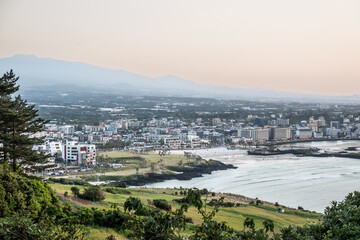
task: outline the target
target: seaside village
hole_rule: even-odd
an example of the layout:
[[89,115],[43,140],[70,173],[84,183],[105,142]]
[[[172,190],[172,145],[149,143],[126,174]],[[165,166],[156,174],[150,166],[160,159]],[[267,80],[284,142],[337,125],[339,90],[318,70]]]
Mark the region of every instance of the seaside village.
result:
[[[107,124],[101,123],[97,126],[84,125],[80,128],[74,125],[58,125],[54,123],[48,123],[43,131],[36,133],[31,137],[45,137],[44,144],[33,146],[34,150],[48,154],[52,156],[47,163],[57,168],[59,164],[76,166],[88,169],[96,165],[96,149],[110,142],[122,142],[125,150],[136,152],[146,152],[158,150],[180,150],[226,146],[233,148],[242,148],[274,142],[288,142],[312,139],[332,139],[359,138],[359,118],[349,116],[342,121],[327,121],[323,116],[316,119],[312,117],[307,121],[302,121],[297,124],[290,124],[289,119],[278,118],[268,119],[264,117],[258,117],[249,115],[246,121],[223,120],[219,118],[212,119],[211,124],[204,124],[200,118],[193,122],[187,123],[178,119],[166,118],[141,121],[134,119],[120,119]],[[48,173],[54,170],[50,167]]]

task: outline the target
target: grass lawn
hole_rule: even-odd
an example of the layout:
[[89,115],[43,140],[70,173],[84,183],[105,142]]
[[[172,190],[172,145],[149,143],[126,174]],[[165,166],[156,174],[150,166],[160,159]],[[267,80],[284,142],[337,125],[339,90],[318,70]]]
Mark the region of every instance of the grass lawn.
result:
[[[163,160],[164,166],[178,166],[178,165],[181,160],[185,163],[188,161],[195,161],[192,159],[188,160],[185,156],[181,155],[165,155],[161,156],[156,152],[154,152],[143,154],[132,153],[127,151],[112,151],[110,152],[103,152],[99,153],[99,156],[107,157],[112,158],[120,158],[139,157],[143,158],[148,162],[153,162],[155,163],[159,161],[159,160]],[[136,165],[136,162],[132,162],[133,164],[135,163]]]
[[[273,221],[275,225],[275,229],[279,229],[282,227],[290,225],[302,225],[312,223],[317,223],[322,215],[298,210],[285,209],[285,213],[277,213],[277,207],[268,205],[262,205],[258,206],[252,205],[244,205],[237,207],[232,207],[228,208],[224,207],[220,207],[215,219],[218,221],[226,221],[230,227],[239,230],[243,230],[243,223],[246,217],[250,217],[254,219],[257,228],[262,228],[262,223],[265,219],[269,219]],[[91,207],[95,207],[109,209],[112,203],[117,203],[120,208],[129,196],[140,198],[143,203],[147,206],[154,199],[164,199],[171,203],[173,210],[181,206],[172,201],[174,199],[183,197],[175,194],[175,192],[180,192],[180,189],[147,189],[135,188],[137,189],[130,188],[131,195],[123,194],[117,194],[105,193],[105,200],[100,203],[92,203]],[[195,224],[201,224],[201,217],[194,207],[190,207],[187,216],[192,218]],[[63,193],[67,190],[70,194],[72,185],[50,184],[51,187],[55,189],[59,193]],[[207,210],[211,211],[213,208],[207,205]],[[90,207],[90,206],[86,204],[82,206]],[[82,190],[83,192],[83,187],[78,186]]]

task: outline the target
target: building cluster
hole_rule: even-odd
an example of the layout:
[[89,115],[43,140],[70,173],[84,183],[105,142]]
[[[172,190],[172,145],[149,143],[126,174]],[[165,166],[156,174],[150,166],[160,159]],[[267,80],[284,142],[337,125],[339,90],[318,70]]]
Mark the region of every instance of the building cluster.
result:
[[206,122],[201,117],[189,123],[179,119],[169,118],[146,120],[128,119],[124,118],[95,126],[85,125],[80,128],[73,125],[59,125],[52,123],[47,124],[43,132],[36,133],[34,137],[45,137],[45,144],[38,146],[34,146],[38,151],[50,154],[56,158],[60,158],[67,163],[73,165],[92,165],[96,163],[96,146],[102,146],[112,142],[123,143],[129,150],[142,151],[161,149],[189,149],[222,146],[226,144],[247,144],[247,145],[277,141],[299,140],[329,138],[359,138],[359,119],[350,115],[341,121],[327,121],[323,116],[316,119],[312,117],[294,124],[290,124],[290,120],[272,115],[268,117],[249,116],[245,119],[237,121],[233,120],[224,120],[220,118],[214,118]]

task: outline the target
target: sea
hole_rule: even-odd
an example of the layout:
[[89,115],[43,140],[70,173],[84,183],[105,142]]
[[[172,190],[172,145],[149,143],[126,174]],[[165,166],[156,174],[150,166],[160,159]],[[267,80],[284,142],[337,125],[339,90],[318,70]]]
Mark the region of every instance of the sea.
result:
[[[225,148],[193,150],[193,153],[199,155],[205,159],[212,159],[221,161],[228,164],[232,164],[238,168],[233,169],[218,171],[190,180],[183,181],[177,180],[170,180],[163,182],[145,185],[145,187],[162,188],[171,188],[178,187],[189,188],[193,187],[202,188],[206,188],[210,191],[215,192],[231,193],[244,195],[248,197],[257,198],[265,201],[276,202],[283,205],[295,208],[300,206],[305,209],[318,212],[323,214],[325,208],[333,201],[341,201],[349,193],[355,191],[360,191],[360,159],[356,159],[333,157],[298,157],[291,154],[272,156],[260,156],[248,155],[246,150],[229,150]],[[359,147],[355,152],[360,152],[360,141],[323,141],[321,142],[312,142],[291,144],[292,146],[317,147],[326,151],[343,151],[350,147]],[[183,154],[183,151],[172,151],[171,154]]]

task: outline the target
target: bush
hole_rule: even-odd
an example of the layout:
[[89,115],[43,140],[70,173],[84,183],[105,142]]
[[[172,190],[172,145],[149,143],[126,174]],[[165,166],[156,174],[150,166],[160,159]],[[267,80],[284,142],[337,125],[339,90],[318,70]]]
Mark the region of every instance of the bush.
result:
[[210,192],[205,188],[203,189],[201,189],[200,192],[201,195],[206,195]]
[[88,183],[82,180],[75,179],[59,178],[49,178],[48,180],[55,183],[58,183],[66,185],[73,185],[86,186],[90,185]]
[[223,202],[216,200],[218,199],[213,199],[207,204],[210,206],[215,206],[230,207],[234,207],[235,205],[235,203],[229,202]]
[[113,228],[118,229],[120,229],[125,222],[129,219],[129,216],[121,211],[116,209],[117,210],[109,210],[103,213],[103,215],[102,215],[99,213],[97,213],[97,217],[98,219],[100,218],[103,220],[99,221],[95,221],[95,212],[94,215],[94,223],[99,225],[101,226]]
[[215,197],[215,193],[213,191],[211,194],[212,197]]
[[101,201],[105,199],[104,193],[99,186],[91,186],[89,187],[84,189],[84,193],[79,195],[79,197],[87,200],[94,201]]
[[77,187],[71,187],[71,191],[73,195],[73,196],[78,197],[79,197],[80,193],[80,189]]
[[160,209],[167,210],[165,211],[170,211],[171,209],[171,205],[164,199],[154,199],[153,202],[155,206],[156,207]]
[[185,217],[185,222],[188,223],[194,224],[193,223],[193,219],[190,217]]
[[24,215],[29,215],[34,219],[40,216],[42,210],[53,206],[57,205],[58,201],[54,191],[45,183],[41,181],[34,179],[29,179],[26,177],[13,173],[8,173],[6,174],[0,174],[0,218],[14,215],[15,212],[20,212]]
[[107,192],[114,194],[125,194],[130,195],[132,194],[131,191],[125,189],[119,188],[121,189],[117,188],[112,188],[108,187],[104,189]]

